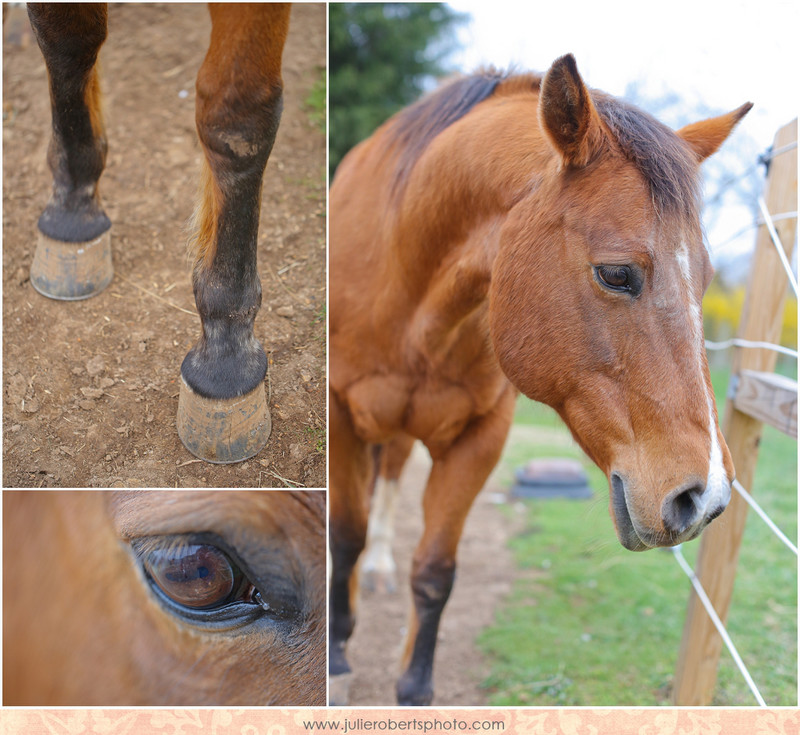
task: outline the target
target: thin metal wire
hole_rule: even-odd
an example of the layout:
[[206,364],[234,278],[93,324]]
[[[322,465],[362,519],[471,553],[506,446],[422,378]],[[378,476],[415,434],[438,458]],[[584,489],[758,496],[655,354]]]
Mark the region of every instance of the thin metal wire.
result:
[[763,196],[758,196],[758,203],[760,208],[773,243],[778,253],[780,259],[796,297],[798,293],[798,284],[790,265],[785,252],[766,205]]
[[781,154],[797,148],[797,140],[775,149],[769,148],[767,151],[759,156],[759,163],[767,163],[777,156]]
[[741,496],[753,509],[762,519],[779,539],[796,555],[798,555],[798,549],[796,545],[790,541],[788,537],[781,531],[754,499],[737,480],[734,480],[733,487],[738,491]]
[[[737,239],[751,230],[767,223],[762,219],[755,219],[755,220],[724,240],[715,244],[715,252],[721,249]],[[795,211],[788,212],[772,215],[771,218],[773,222],[782,221],[788,219],[796,219],[799,212]]]
[[705,342],[706,349],[713,350],[722,350],[734,346],[772,350],[787,355],[791,357],[798,358],[798,351],[776,344],[766,342],[746,340],[738,338],[732,338],[721,342],[715,342],[707,340]]
[[758,703],[762,708],[767,706],[765,702],[736,649],[716,611],[694,572],[683,555],[679,545],[671,549],[676,560],[691,581],[693,587],[716,629],[720,635]]

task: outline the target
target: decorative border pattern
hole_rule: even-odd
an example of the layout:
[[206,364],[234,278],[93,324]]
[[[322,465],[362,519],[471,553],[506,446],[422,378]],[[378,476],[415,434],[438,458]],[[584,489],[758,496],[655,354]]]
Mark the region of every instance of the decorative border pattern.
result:
[[247,709],[196,708],[192,709],[3,709],[0,713],[0,733],[6,735],[196,735],[303,735],[319,731],[332,731],[345,735],[363,733],[522,733],[533,735],[796,735],[800,730],[800,708],[757,709],[753,708],[664,709],[586,708],[434,708],[421,709],[378,708],[360,709],[343,708]]

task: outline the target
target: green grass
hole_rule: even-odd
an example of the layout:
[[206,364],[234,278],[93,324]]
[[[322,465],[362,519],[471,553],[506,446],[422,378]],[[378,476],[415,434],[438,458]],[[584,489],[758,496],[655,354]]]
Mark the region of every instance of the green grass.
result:
[[[524,528],[512,541],[519,577],[492,626],[478,640],[491,662],[491,672],[485,683],[492,705],[616,705],[639,706],[668,704],[691,585],[669,551],[655,550],[638,555],[624,550],[617,542],[608,509],[607,480],[570,441],[567,430],[551,410],[521,398],[515,419],[515,427],[501,466],[501,479],[511,482],[514,468],[533,457],[561,456],[583,459],[596,497],[589,501],[546,500],[525,502]],[[728,624],[729,633],[768,705],[797,705],[797,559],[752,512],[747,521]],[[761,505],[790,539],[797,539],[797,442],[767,427],[763,436],[753,492]],[[727,649],[723,650],[713,704],[731,706],[756,704]],[[713,375],[719,403],[723,406],[728,376],[721,373]],[[683,545],[684,556],[694,566],[699,540]]]
[[314,444],[315,451],[321,454],[325,454],[327,436],[324,427],[313,427],[309,426],[304,429],[310,439]]
[[325,68],[319,68],[316,73],[316,77],[314,81],[311,89],[305,101],[305,105],[310,122],[321,131],[325,133],[326,127],[326,110],[327,96],[326,73]]

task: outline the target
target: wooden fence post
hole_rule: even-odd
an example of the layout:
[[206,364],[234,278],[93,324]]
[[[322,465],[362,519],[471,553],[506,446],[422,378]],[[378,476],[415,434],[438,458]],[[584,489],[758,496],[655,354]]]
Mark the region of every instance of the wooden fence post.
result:
[[[693,589],[690,596],[673,688],[673,702],[677,705],[699,706],[711,704],[716,681],[718,664],[723,642]],[[738,335],[742,339],[776,343],[780,340],[784,301],[788,285],[788,280],[766,226],[759,229],[746,298]],[[734,584],[739,550],[748,509],[746,501],[734,490],[729,506],[722,516],[705,530],[700,545],[695,572],[721,620],[726,622]],[[769,212],[773,214],[795,211],[797,206],[797,119],[780,129],[774,139],[773,152],[796,143],[772,159],[765,188],[765,198]],[[730,397],[726,403],[722,428],[734,462],[737,478],[744,488],[751,490],[763,422],[738,409]],[[775,351],[737,347],[733,355],[731,381],[745,370],[773,373],[777,358]],[[779,220],[775,225],[787,257],[791,261],[798,222],[794,218]]]

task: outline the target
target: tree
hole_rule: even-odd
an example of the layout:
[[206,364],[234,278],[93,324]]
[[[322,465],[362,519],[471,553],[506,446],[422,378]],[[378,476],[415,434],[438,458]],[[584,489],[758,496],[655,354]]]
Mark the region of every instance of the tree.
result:
[[434,80],[449,71],[444,62],[456,45],[454,32],[457,25],[469,16],[455,12],[444,3],[331,3],[329,10],[329,143],[331,176],[341,159],[350,148],[370,135],[378,126],[395,112],[416,99]]

